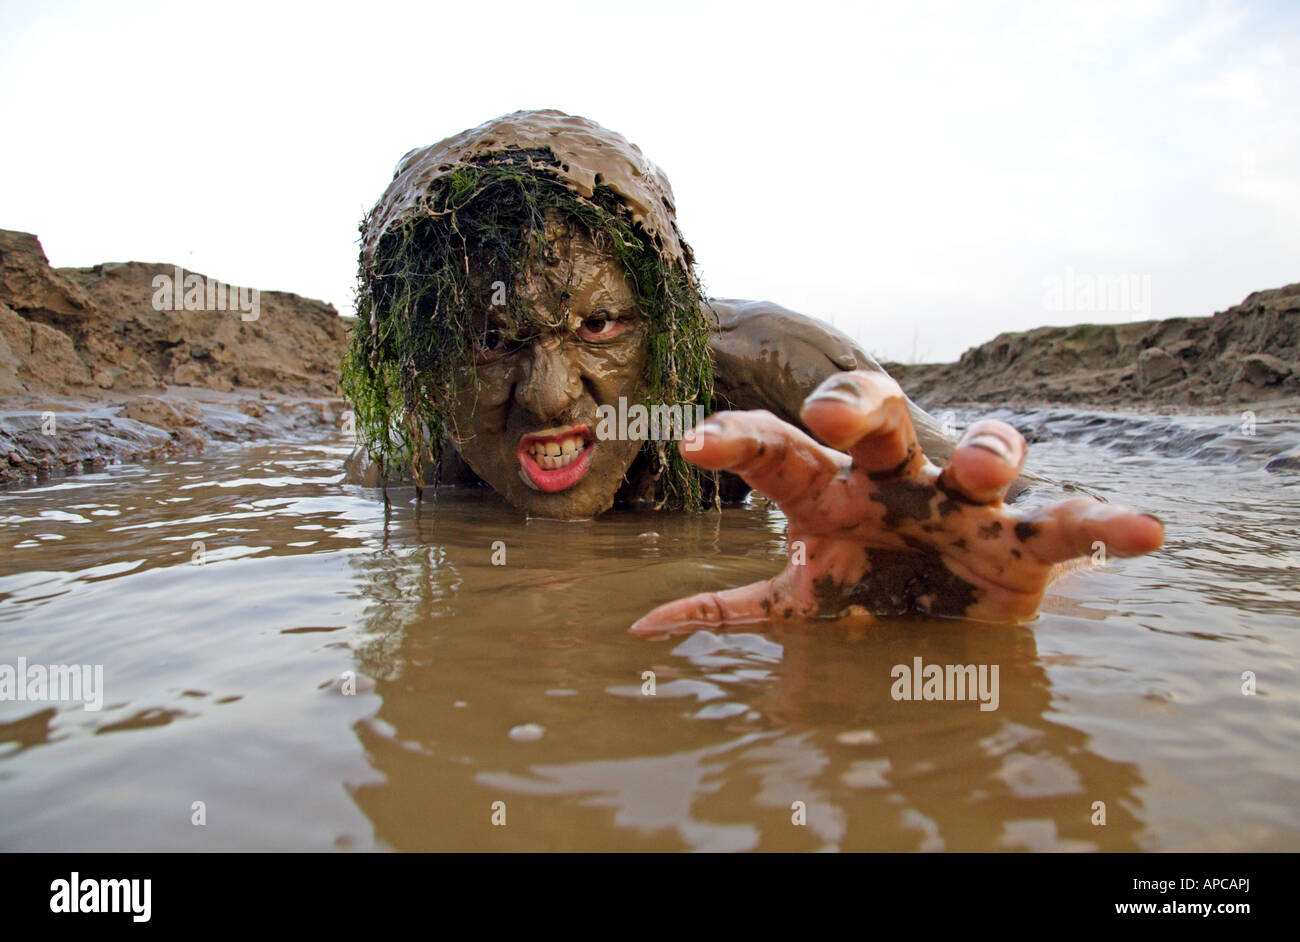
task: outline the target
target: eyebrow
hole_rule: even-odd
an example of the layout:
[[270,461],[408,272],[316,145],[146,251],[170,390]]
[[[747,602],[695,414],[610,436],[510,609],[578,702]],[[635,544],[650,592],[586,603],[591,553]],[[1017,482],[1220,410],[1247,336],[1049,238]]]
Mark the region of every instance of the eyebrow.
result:
[[604,309],[609,313],[621,312],[638,307],[635,291],[626,278],[618,285],[607,285],[604,278],[599,279],[599,284],[593,285],[581,282],[575,284],[566,292],[569,304],[575,304],[579,295],[587,295],[588,309],[592,311]]

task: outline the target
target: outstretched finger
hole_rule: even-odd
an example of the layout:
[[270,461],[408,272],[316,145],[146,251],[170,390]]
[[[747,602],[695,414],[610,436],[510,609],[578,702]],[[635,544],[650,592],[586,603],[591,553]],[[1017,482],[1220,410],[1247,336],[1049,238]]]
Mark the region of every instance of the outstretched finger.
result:
[[925,463],[904,395],[897,382],[884,373],[853,371],[838,374],[827,379],[805,401],[801,417],[807,427],[830,447],[849,452],[855,468],[869,475],[904,476]]
[[846,462],[843,456],[817,442],[801,430],[765,410],[741,412],[720,412],[710,417],[685,435],[679,445],[682,455],[693,464],[711,470],[724,470],[739,475],[755,490],[782,506],[795,501],[839,472]]
[[1015,537],[1043,562],[1057,563],[1084,556],[1104,556],[1130,557],[1152,552],[1163,544],[1164,530],[1162,522],[1152,515],[1140,513],[1128,507],[1104,503],[1088,497],[1079,497],[1060,502],[1035,513],[1031,519],[1021,521],[1015,528]]
[[767,620],[770,616],[776,591],[772,579],[742,587],[718,592],[705,592],[659,606],[633,624],[629,630],[633,634],[644,637],[658,637],[701,628],[724,628],[750,624]]
[[1026,457],[1026,443],[1021,433],[1007,423],[995,420],[982,420],[971,425],[962,436],[948,464],[940,475],[939,485],[950,494],[956,494],[974,503],[987,505],[1001,502],[1008,488],[1018,475]]

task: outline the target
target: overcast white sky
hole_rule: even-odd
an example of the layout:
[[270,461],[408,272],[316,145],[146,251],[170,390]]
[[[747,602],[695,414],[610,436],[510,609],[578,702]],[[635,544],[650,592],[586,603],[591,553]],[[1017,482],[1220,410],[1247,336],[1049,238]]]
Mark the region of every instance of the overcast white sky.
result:
[[[384,3],[120,3],[0,0],[0,227],[36,232],[55,266],[134,260],[178,263],[232,283],[298,292],[351,310],[358,220],[380,195],[403,153],[515,109],[552,107],[586,116],[626,135],[667,172],[676,192],[680,223],[711,295],[772,300],[832,321],[873,351],[898,359],[946,360],[1006,329],[1211,313],[1241,300],[1249,291],[1300,281],[1300,4],[1162,2],[837,4],[538,2]],[[1081,292],[1052,305],[1047,290],[1099,274],[1130,276],[1138,290],[1115,310],[1097,310]]]

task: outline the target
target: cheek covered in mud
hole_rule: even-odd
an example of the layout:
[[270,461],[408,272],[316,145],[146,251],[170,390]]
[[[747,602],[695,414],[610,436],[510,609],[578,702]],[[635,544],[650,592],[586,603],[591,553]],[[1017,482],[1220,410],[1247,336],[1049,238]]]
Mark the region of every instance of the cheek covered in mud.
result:
[[633,328],[615,342],[594,349],[570,340],[534,345],[506,361],[480,367],[476,395],[462,397],[457,413],[457,447],[474,472],[512,503],[533,515],[562,518],[590,517],[611,507],[643,443],[638,440],[600,439],[599,407],[639,398],[644,360],[639,331]]

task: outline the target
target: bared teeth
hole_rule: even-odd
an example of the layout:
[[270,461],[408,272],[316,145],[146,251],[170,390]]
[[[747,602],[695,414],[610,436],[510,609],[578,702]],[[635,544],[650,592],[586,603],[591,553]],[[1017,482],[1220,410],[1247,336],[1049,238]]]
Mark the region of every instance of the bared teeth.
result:
[[579,458],[586,446],[586,442],[583,438],[574,436],[561,440],[535,441],[531,443],[528,450],[534,460],[542,469],[553,470],[567,466]]

